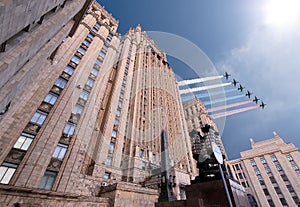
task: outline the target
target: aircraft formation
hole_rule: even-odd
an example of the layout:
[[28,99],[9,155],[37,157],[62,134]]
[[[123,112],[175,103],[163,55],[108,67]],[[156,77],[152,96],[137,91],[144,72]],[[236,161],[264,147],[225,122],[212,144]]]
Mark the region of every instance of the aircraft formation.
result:
[[[243,87],[240,83],[238,88],[237,85],[239,82],[233,78],[232,83],[235,86],[233,87],[237,87],[238,91],[244,92],[242,91],[246,88],[244,87]],[[251,99],[251,95],[254,93],[251,93],[248,89],[247,92],[245,95],[246,96],[250,99]],[[224,76],[226,80],[229,80],[229,78],[231,75],[226,72],[225,73],[223,76]],[[265,104],[262,100],[260,105],[259,103],[259,105],[263,110],[267,104]],[[256,103],[257,105],[258,103],[258,102],[260,99],[255,96],[253,100],[252,101]]]

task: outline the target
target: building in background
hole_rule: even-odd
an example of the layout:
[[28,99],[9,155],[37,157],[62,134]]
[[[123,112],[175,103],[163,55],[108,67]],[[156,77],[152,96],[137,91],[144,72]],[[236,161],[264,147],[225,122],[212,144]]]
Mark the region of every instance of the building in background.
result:
[[195,98],[183,103],[184,112],[186,121],[188,126],[188,131],[190,132],[195,131],[199,132],[201,136],[204,136],[203,131],[202,133],[201,128],[205,126],[206,124],[210,125],[211,135],[214,141],[220,149],[225,158],[227,158],[226,152],[222,141],[218,131],[217,126],[212,117],[208,115],[206,108],[202,102],[199,98],[195,97]]
[[298,149],[291,143],[285,143],[274,131],[274,138],[258,142],[254,142],[253,139],[250,139],[252,149],[241,152],[241,158],[227,162],[228,166],[233,177],[243,185],[246,189],[248,194],[254,196],[259,206],[300,206],[300,172],[299,168],[300,164],[300,154]]
[[[174,188],[177,199],[185,198],[181,188],[190,183],[190,179],[195,176],[196,169],[192,160],[191,146],[181,102],[176,78],[166,59],[165,55],[138,25],[135,29],[130,29],[124,37],[117,33],[118,22],[96,2],[92,3],[86,13],[84,9],[91,3],[87,1],[58,1],[54,4],[29,1],[20,3],[9,1],[1,4],[5,20],[0,28],[11,28],[1,30],[0,95],[1,105],[0,126],[0,175],[1,205],[11,205],[15,203],[54,206],[59,202],[65,205],[84,206],[93,203],[109,206],[109,202],[119,202],[114,199],[110,201],[106,198],[112,196],[111,191],[99,194],[101,187],[112,184],[110,189],[118,190],[118,201],[132,207],[133,198],[125,193],[129,191],[136,201],[135,205],[152,205],[157,199],[157,191],[137,185],[148,177],[160,172],[160,134],[165,130],[169,143],[169,155],[172,168],[172,175],[176,177]],[[9,27],[7,21],[11,22],[9,14],[19,17],[14,27]],[[51,193],[54,199],[45,199]],[[25,9],[25,14],[18,14]],[[85,13],[84,18],[79,17]]]

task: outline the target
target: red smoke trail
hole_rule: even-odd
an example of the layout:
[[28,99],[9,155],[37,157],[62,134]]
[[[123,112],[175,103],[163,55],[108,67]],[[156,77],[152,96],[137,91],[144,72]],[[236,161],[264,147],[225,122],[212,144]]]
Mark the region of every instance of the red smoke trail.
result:
[[226,116],[234,115],[235,114],[240,113],[251,110],[261,107],[259,105],[255,105],[255,106],[248,107],[240,109],[233,110],[231,111],[223,112],[211,115],[213,116],[211,117],[215,119],[220,118]]
[[254,101],[250,101],[250,100],[248,101],[240,102],[227,105],[217,107],[208,109],[207,112],[212,112],[221,110],[229,108],[233,108],[234,107],[243,105],[252,103]]

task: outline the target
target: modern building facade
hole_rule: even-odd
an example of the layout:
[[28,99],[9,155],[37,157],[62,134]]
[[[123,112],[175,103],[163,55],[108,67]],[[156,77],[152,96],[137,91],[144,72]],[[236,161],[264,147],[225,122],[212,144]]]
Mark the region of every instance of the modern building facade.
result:
[[259,206],[300,206],[300,172],[299,168],[300,164],[300,154],[298,149],[291,143],[285,143],[274,131],[274,138],[273,138],[258,142],[254,142],[253,139],[250,139],[252,149],[241,152],[241,159],[233,160],[227,162],[228,166],[233,177],[245,187],[248,193],[254,196]]
[[[15,5],[3,5],[8,16],[9,10],[25,7],[29,11],[38,11],[33,20],[26,16],[18,17],[24,21],[18,28],[1,35],[2,52],[0,53],[1,81],[0,97],[1,103],[0,130],[0,190],[5,193],[0,196],[2,204],[9,205],[18,202],[24,203],[36,202],[40,204],[57,206],[57,201],[70,206],[83,206],[89,203],[102,203],[105,207],[112,203],[99,194],[101,187],[111,184],[122,183],[124,192],[131,191],[137,200],[136,205],[144,204],[152,205],[157,197],[157,190],[143,189],[137,184],[157,172],[161,164],[160,155],[161,134],[164,130],[168,138],[170,163],[176,180],[174,191],[178,199],[183,199],[180,187],[190,184],[190,179],[195,176],[196,171],[192,157],[190,140],[187,129],[177,83],[174,73],[167,62],[166,56],[138,25],[135,29],[130,29],[124,37],[117,33],[118,22],[95,1],[91,4],[84,16],[76,25],[75,16],[79,13],[83,15],[84,8],[88,6],[88,1],[58,1],[52,5],[42,5],[34,1],[28,1]],[[43,199],[50,194],[56,199],[48,200]],[[20,44],[11,45],[10,43],[20,39]],[[37,26],[26,23],[38,21]],[[29,28],[25,33],[22,29],[24,25]],[[47,8],[52,8],[48,17]],[[9,26],[5,24],[0,27],[5,28]],[[27,200],[34,196],[36,200]],[[24,192],[18,195],[14,192]]]

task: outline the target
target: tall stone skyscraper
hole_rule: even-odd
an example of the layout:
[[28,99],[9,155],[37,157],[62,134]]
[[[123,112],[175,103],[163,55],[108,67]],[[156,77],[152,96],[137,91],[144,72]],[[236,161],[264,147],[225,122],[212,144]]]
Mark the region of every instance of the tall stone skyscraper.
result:
[[201,127],[203,127],[207,124],[210,125],[211,134],[212,140],[213,141],[217,144],[225,158],[227,158],[226,152],[218,130],[216,124],[211,116],[209,116],[206,108],[202,101],[196,97],[184,103],[183,102],[183,106],[186,120],[188,127],[188,131],[190,132],[194,130],[200,133],[201,136],[204,136],[203,132],[201,131]]
[[[130,29],[124,37],[117,33],[118,22],[96,2],[91,4],[75,32],[70,36],[74,22],[66,17],[72,17],[87,5],[81,2],[66,1],[59,10],[53,10],[48,19],[47,15],[42,18],[47,27],[38,26],[27,34],[21,34],[22,40],[27,47],[23,49],[17,45],[13,50],[9,50],[10,41],[3,45],[4,50],[1,54],[1,70],[0,161],[0,189],[2,193],[0,202],[11,205],[15,202],[28,203],[36,203],[53,206],[57,206],[57,200],[67,205],[84,206],[94,202],[109,206],[106,194],[99,194],[101,186],[118,183],[128,183],[115,188],[123,188],[135,195],[136,203],[153,204],[157,195],[157,190],[141,188],[138,183],[160,171],[160,143],[161,132],[165,130],[169,143],[169,154],[174,180],[174,188],[177,198],[182,198],[182,188],[190,183],[190,179],[195,175],[195,167],[192,161],[191,147],[176,79],[173,71],[167,62],[166,56],[138,25],[135,29]],[[52,33],[51,37],[40,36],[39,30]],[[32,49],[29,60],[23,51],[29,51],[29,45]],[[52,191],[53,200],[42,199]],[[49,38],[41,48],[39,39]],[[124,201],[130,205],[130,199]],[[65,20],[64,24],[56,24]],[[36,40],[30,44],[29,40]],[[9,67],[14,68],[13,72]]]

